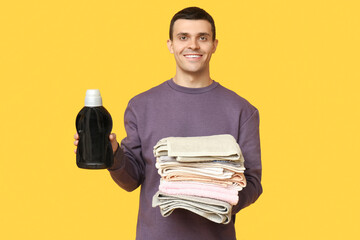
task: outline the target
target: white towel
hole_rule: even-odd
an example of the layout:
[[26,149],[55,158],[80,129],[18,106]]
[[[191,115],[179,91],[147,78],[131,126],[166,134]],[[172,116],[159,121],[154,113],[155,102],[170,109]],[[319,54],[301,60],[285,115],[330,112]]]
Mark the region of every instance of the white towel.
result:
[[243,162],[233,161],[219,161],[219,160],[208,162],[179,162],[175,160],[171,160],[168,156],[166,160],[164,160],[164,156],[157,158],[155,166],[159,169],[176,168],[184,167],[199,168],[222,168],[231,171],[239,173],[243,173],[245,169],[244,164]]

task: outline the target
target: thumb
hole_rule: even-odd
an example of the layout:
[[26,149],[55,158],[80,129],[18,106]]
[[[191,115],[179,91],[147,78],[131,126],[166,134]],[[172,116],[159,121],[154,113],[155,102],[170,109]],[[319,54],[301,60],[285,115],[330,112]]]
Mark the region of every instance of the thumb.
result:
[[114,152],[116,151],[118,147],[118,143],[116,139],[116,135],[115,133],[111,133],[109,136],[109,139],[111,143],[113,151]]

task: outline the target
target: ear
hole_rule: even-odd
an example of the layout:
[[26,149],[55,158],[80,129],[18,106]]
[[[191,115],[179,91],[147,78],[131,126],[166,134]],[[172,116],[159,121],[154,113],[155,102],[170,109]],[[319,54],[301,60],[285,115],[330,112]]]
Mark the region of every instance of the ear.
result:
[[171,39],[167,40],[167,46],[171,54],[175,53],[174,52],[173,49],[173,45],[171,40],[169,40]]
[[216,53],[215,52],[217,48],[218,43],[218,39],[215,39],[213,43],[213,49],[212,53]]

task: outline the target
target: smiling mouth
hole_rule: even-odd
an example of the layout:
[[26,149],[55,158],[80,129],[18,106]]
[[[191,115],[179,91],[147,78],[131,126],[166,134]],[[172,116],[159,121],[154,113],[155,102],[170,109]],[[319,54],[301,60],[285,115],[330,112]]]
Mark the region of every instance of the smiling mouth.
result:
[[202,55],[200,54],[185,54],[184,57],[191,59],[197,59],[202,57]]

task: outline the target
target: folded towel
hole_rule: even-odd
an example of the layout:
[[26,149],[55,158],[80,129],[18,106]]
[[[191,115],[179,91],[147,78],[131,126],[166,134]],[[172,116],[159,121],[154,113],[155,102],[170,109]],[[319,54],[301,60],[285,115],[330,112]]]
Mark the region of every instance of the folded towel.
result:
[[178,162],[175,157],[165,156],[161,156],[156,158],[156,163],[155,165],[158,170],[159,175],[163,178],[167,180],[178,181],[193,181],[213,183],[219,184],[227,186],[231,186],[232,185],[236,187],[239,192],[242,188],[246,186],[246,181],[245,177],[243,173],[245,169],[243,162],[235,161],[224,161],[218,160],[210,162],[193,162],[189,163],[185,162]]
[[163,179],[167,181],[175,182],[182,181],[180,182],[189,181],[195,181],[201,183],[205,183],[216,184],[220,186],[227,187],[231,186],[232,187],[238,191],[241,191],[246,185],[246,180],[244,179],[240,181],[237,180],[239,179],[234,180],[230,179],[229,180],[225,179],[220,180],[211,178],[205,178],[200,176],[184,175],[179,176],[175,175],[173,176],[167,176],[163,178]]
[[200,168],[182,167],[178,167],[180,168],[163,169],[158,171],[159,173],[162,177],[166,176],[177,175],[185,175],[189,174],[207,177],[210,177],[216,179],[229,179],[233,176],[234,172],[219,168]]
[[159,187],[159,191],[167,194],[176,195],[196,196],[201,197],[205,197],[219,200],[227,202],[232,205],[236,205],[238,201],[238,192],[234,189],[230,188],[226,188],[212,184],[204,184],[193,182],[189,183],[185,182],[171,182],[161,181]]
[[234,186],[224,186],[212,183],[206,183],[194,181],[167,181],[161,178],[160,182],[160,186],[169,189],[182,189],[189,188],[202,190],[213,191],[215,192],[228,194],[237,195],[238,193]]
[[243,161],[243,159],[240,148],[233,136],[228,134],[223,134],[221,135],[206,136],[196,137],[170,137],[161,139],[154,147],[154,154],[156,157],[163,156],[170,156],[177,157],[178,161],[190,162],[195,161],[211,161],[216,159],[227,160],[238,160]]
[[237,161],[244,162],[244,159],[241,153],[240,154],[240,155],[222,156],[206,156],[188,157],[180,156],[176,157],[176,160],[179,162],[205,162],[218,160],[229,161]]
[[155,165],[157,169],[173,167],[175,168],[180,167],[192,167],[196,168],[215,167],[219,167],[236,172],[244,172],[245,168],[243,162],[237,161],[231,161],[215,160],[208,162],[179,162],[174,158],[173,157],[161,156],[156,159],[156,163]]
[[244,160],[239,146],[233,136],[226,134],[218,135],[198,137],[170,137],[161,139],[154,147],[153,151],[156,158],[156,167],[161,177],[159,190],[153,197],[152,207],[159,206],[161,214],[165,217],[170,215],[174,209],[179,208],[185,209],[204,217],[214,222],[226,224],[231,221],[231,211],[232,205],[236,205],[238,201],[238,191],[241,191],[246,185],[246,180],[244,174]]
[[231,218],[231,212],[232,206],[225,202],[213,199],[191,196],[184,196],[180,195],[174,196],[159,192],[157,192],[153,197],[152,206],[154,207],[159,206],[162,216],[166,217],[170,215],[176,208],[182,208],[197,214],[210,220],[214,222],[219,223],[226,224],[230,222]]
[[246,187],[246,179],[244,174],[242,173],[235,173],[232,177],[232,181],[239,184],[239,186],[244,187]]

